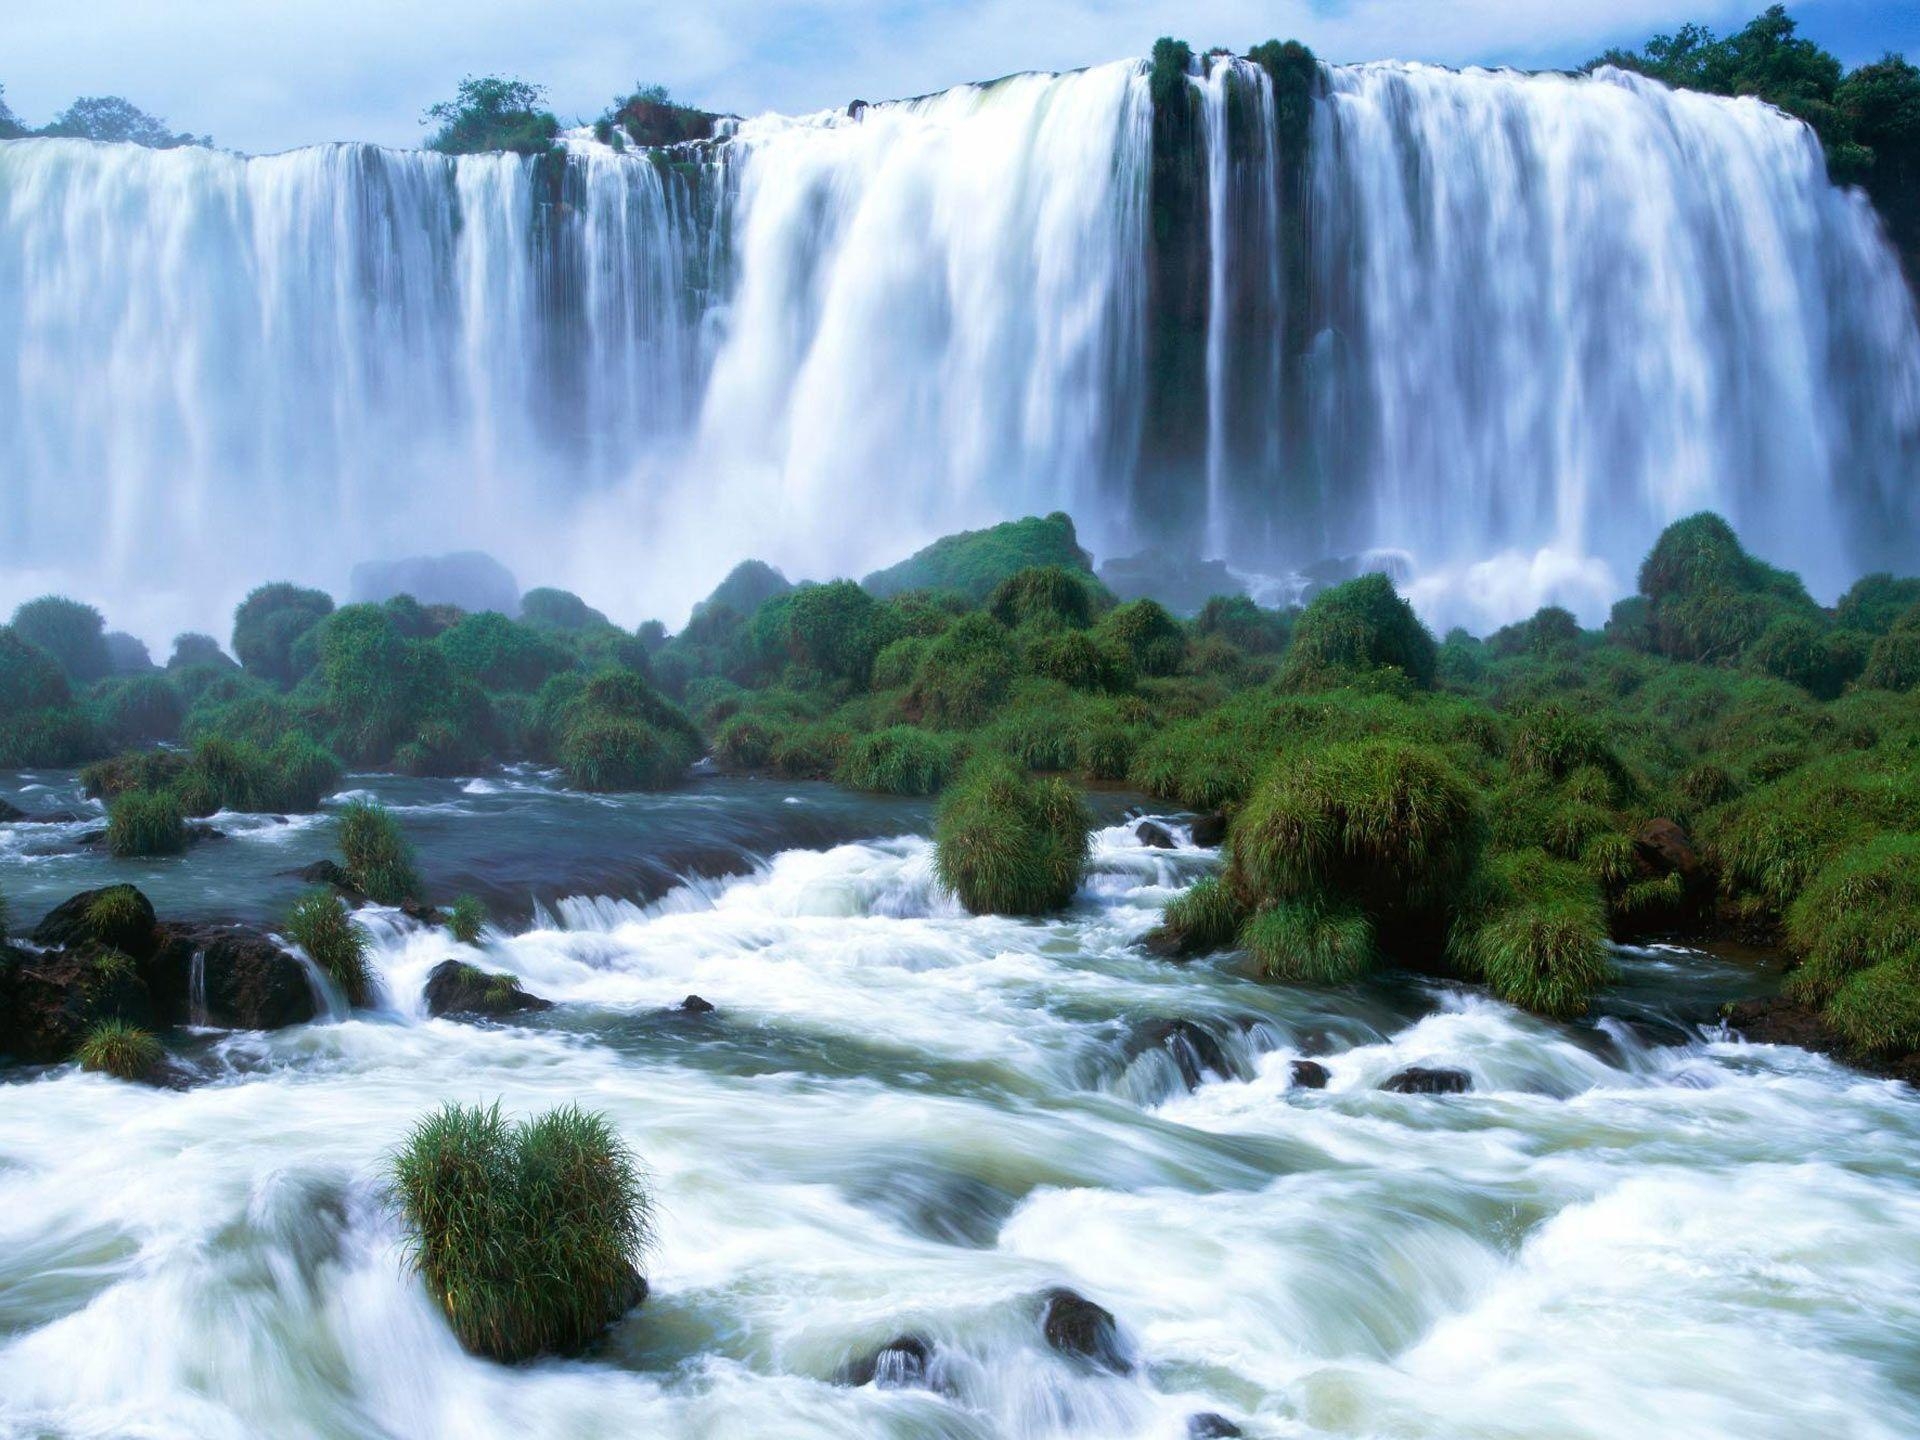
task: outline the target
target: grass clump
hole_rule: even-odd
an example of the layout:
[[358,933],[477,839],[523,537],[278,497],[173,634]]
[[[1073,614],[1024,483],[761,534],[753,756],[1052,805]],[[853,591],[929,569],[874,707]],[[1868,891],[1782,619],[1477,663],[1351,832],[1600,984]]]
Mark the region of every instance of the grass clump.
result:
[[990,754],[973,761],[942,797],[934,826],[939,879],[975,914],[1040,915],[1065,907],[1078,887],[1088,855],[1090,819],[1076,792],[1060,778],[1029,778],[1006,758]]
[[975,604],[986,599],[1000,582],[1024,569],[1036,566],[1060,566],[1092,574],[1091,557],[1079,547],[1072,519],[1058,511],[1043,517],[1029,517],[984,529],[944,537],[898,564],[867,576],[861,585],[881,599],[912,590],[959,591]]
[[461,894],[446,912],[448,929],[456,941],[469,946],[476,945],[489,918],[486,906],[478,897],[471,894]]
[[336,838],[346,873],[355,888],[379,904],[395,905],[420,898],[421,883],[414,866],[412,849],[388,809],[372,801],[352,800],[341,811]]
[[187,848],[188,836],[180,804],[171,792],[136,790],[121,795],[110,803],[107,830],[107,847],[115,858],[135,858],[180,854]]
[[1201,879],[1170,901],[1165,907],[1161,932],[1173,954],[1184,956],[1207,953],[1228,948],[1235,943],[1247,913],[1229,885],[1219,875],[1210,875]]
[[149,1078],[165,1057],[159,1041],[147,1031],[119,1019],[107,1019],[90,1028],[75,1051],[75,1057],[83,1070],[108,1074],[125,1081],[137,1081]]
[[1282,684],[1297,690],[1324,688],[1355,672],[1391,667],[1403,672],[1416,687],[1427,688],[1433,684],[1437,663],[1437,644],[1384,574],[1369,574],[1323,591],[1312,600],[1297,622],[1283,663]]
[[636,1266],[653,1240],[651,1200],[640,1165],[605,1117],[569,1105],[514,1124],[503,1119],[498,1108],[449,1104],[421,1119],[391,1163],[392,1186],[409,1229],[411,1258],[462,1344],[472,1352],[510,1363],[545,1354],[573,1354],[644,1297],[646,1286]]
[[286,933],[337,986],[353,1007],[362,1007],[370,1002],[373,988],[372,974],[366,958],[366,934],[354,924],[343,901],[327,888],[315,888],[304,893],[293,905],[286,922]]
[[1586,1013],[1594,993],[1613,978],[1604,903],[1591,872],[1577,864],[1554,859],[1536,850],[1504,853],[1488,860],[1455,918],[1448,940],[1448,956],[1460,972],[1483,979],[1498,997],[1535,1013],[1567,1019]]
[[1268,977],[1288,981],[1333,984],[1354,981],[1372,969],[1376,960],[1373,927],[1367,916],[1351,905],[1329,905],[1315,897],[1301,900],[1281,900],[1255,913],[1241,928],[1240,939]]
[[931,796],[943,788],[958,767],[960,747],[953,738],[904,725],[891,727],[857,739],[848,748],[835,773],[835,781],[850,788],[899,795]]

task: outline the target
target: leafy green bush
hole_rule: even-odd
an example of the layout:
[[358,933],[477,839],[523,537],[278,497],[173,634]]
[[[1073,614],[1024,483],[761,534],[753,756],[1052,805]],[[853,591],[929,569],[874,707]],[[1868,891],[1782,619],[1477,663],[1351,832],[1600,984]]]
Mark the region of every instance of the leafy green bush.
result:
[[893,726],[854,740],[833,777],[848,788],[900,795],[931,795],[937,793],[951,777],[959,763],[959,744],[949,737],[907,726]]
[[1315,596],[1298,621],[1283,664],[1282,683],[1292,689],[1322,688],[1341,682],[1352,672],[1392,666],[1400,670],[1418,687],[1431,687],[1437,665],[1437,645],[1385,575],[1370,574],[1326,590]]
[[102,748],[99,736],[73,699],[65,672],[46,651],[17,634],[11,627],[0,627],[0,766],[22,767],[65,766],[93,758]]
[[574,1352],[645,1297],[645,1285],[635,1266],[652,1243],[651,1200],[640,1164],[604,1117],[569,1106],[511,1125],[498,1109],[448,1104],[420,1121],[391,1163],[391,1180],[411,1235],[411,1258],[464,1347],[503,1362]]
[[1025,666],[1034,676],[1054,680],[1080,691],[1119,692],[1132,688],[1135,678],[1129,653],[1117,645],[1098,638],[1082,629],[1036,633],[1027,640]]
[[521,625],[494,611],[467,615],[437,637],[434,641],[455,672],[492,690],[533,691],[551,677],[574,667],[574,657],[565,646],[530,626]]
[[1031,779],[1000,756],[986,756],[972,761],[944,794],[937,811],[935,829],[937,869],[941,880],[975,914],[1040,915],[1066,906],[1078,887],[1088,854],[1090,819],[1077,794],[1061,779]]
[[580,681],[568,675],[549,681],[536,698],[529,728],[537,748],[559,763],[573,787],[598,791],[664,788],[678,782],[700,753],[700,738],[689,720],[636,672],[609,668]]
[[101,1021],[90,1028],[75,1052],[75,1057],[83,1070],[108,1074],[123,1080],[134,1081],[147,1079],[164,1059],[164,1052],[158,1041],[147,1031],[116,1018]]
[[1861,577],[1841,598],[1835,611],[1835,621],[1839,627],[1873,636],[1885,635],[1908,613],[1920,613],[1920,577],[1900,578],[1882,572]]
[[1920,625],[1904,623],[1874,640],[1859,679],[1863,687],[1905,694],[1920,686]]
[[1153,676],[1171,675],[1179,670],[1185,651],[1185,632],[1177,620],[1161,605],[1150,599],[1136,599],[1116,607],[1103,617],[1097,628],[1098,638],[1104,643],[1123,650],[1139,674]]
[[1043,628],[1084,628],[1092,623],[1098,582],[1080,572],[1058,565],[1026,567],[1001,581],[988,598],[986,609],[995,619],[1009,628],[1031,625]]
[[110,675],[113,669],[104,636],[104,621],[98,609],[64,597],[48,595],[22,604],[15,610],[10,626],[19,637],[41,648],[59,664],[71,680],[84,684]]
[[374,802],[354,799],[341,809],[337,832],[337,842],[348,878],[356,889],[378,903],[392,905],[420,898],[422,885],[414,866],[412,849],[389,810]]
[[323,887],[309,890],[297,899],[286,920],[286,934],[337,985],[352,1007],[366,1006],[372,998],[373,978],[366,956],[367,942],[365,933],[353,923],[344,903],[330,890]]
[[908,701],[909,714],[929,724],[941,728],[970,728],[986,721],[1006,697],[1019,665],[1015,648],[1005,629],[983,614],[974,613],[962,618],[929,645],[912,685]]
[[248,673],[279,685],[290,685],[301,677],[293,658],[294,646],[334,609],[332,599],[324,593],[282,582],[261,586],[252,591],[236,610],[232,638],[233,654]]
[[421,123],[437,122],[439,126],[427,142],[427,148],[449,155],[507,150],[524,155],[543,155],[553,148],[560,127],[554,114],[539,107],[545,95],[544,87],[514,78],[488,75],[464,77],[453,100],[437,102],[426,110]]
[[725,577],[709,596],[694,607],[693,618],[697,618],[715,606],[723,607],[740,616],[751,616],[769,601],[791,592],[794,587],[780,571],[762,561],[749,559],[740,563]]
[[793,665],[816,671],[828,678],[866,686],[877,654],[894,637],[888,627],[888,615],[869,593],[849,580],[803,586],[763,606],[754,619],[757,632],[765,619],[773,622],[765,643]]
[[97,684],[87,698],[87,708],[95,730],[105,743],[116,746],[129,746],[177,739],[185,713],[179,693],[170,682],[157,674],[105,680]]
[[135,790],[122,795],[110,803],[106,842],[110,853],[118,859],[178,854],[187,848],[187,834],[180,804],[172,793]]
[[1221,637],[1248,654],[1280,654],[1287,646],[1295,617],[1290,612],[1265,609],[1245,595],[1211,597],[1193,621],[1193,633],[1198,638]]

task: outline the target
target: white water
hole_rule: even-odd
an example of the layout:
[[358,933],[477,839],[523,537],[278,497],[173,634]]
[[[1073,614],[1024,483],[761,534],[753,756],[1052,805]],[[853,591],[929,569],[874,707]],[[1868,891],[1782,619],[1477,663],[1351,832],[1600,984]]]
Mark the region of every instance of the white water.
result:
[[[340,588],[356,559],[473,546],[499,553],[526,584],[567,583],[624,620],[678,615],[746,553],[806,575],[859,572],[959,526],[1067,507],[1102,554],[1156,541],[1135,516],[1146,337],[1150,107],[1137,63],[1027,76],[862,111],[746,121],[728,141],[663,157],[619,156],[578,135],[559,200],[530,162],[328,146],[263,158],[39,140],[0,146],[0,508],[0,606],[55,585],[80,592],[159,644],[186,623],[225,633],[227,608],[254,582],[280,574]],[[1829,187],[1810,131],[1760,104],[1677,94],[1611,71],[1590,79],[1383,65],[1327,68],[1312,127],[1306,418],[1290,432],[1278,397],[1288,246],[1277,222],[1280,169],[1265,74],[1239,61],[1201,74],[1209,182],[1206,443],[1170,510],[1194,542],[1261,573],[1381,546],[1407,550],[1432,617],[1500,620],[1556,597],[1595,617],[1667,519],[1710,505],[1828,596],[1860,569],[1906,556],[1919,536],[1920,354],[1910,299],[1865,200]],[[1236,91],[1255,123],[1231,124]]]
[[[478,957],[563,1005],[535,1029],[421,1021],[410,996],[453,942],[377,915],[367,918],[393,1011],[217,1046],[223,1080],[180,1094],[75,1073],[0,1087],[0,1431],[12,1435],[274,1436],[1181,1437],[1188,1414],[1219,1410],[1260,1436],[1899,1438],[1920,1429],[1920,1149],[1912,1094],[1798,1053],[1720,1042],[1651,1050],[1617,1024],[1611,1047],[1463,993],[1417,1022],[1364,998],[1257,984],[1218,967],[1168,967],[1129,948],[1166,895],[1207,863],[1197,852],[1150,852],[1108,830],[1074,911],[1044,925],[964,918],[934,887],[924,840],[784,854],[752,877],[688,888],[649,908],[584,900]],[[661,1206],[652,1298],[589,1360],[500,1368],[462,1354],[402,1258],[377,1185],[383,1158],[427,1107],[497,1097],[515,1114],[573,1100],[607,1111],[651,1166]],[[1122,1044],[1139,1022],[1177,1015],[1227,1031],[1256,1016],[1263,1047],[1235,1046],[1235,1076],[1186,1093]],[[1044,1347],[1035,1297],[1056,1283],[1072,1285],[1113,1310],[1142,1367],[1127,1378],[1092,1374]],[[907,1331],[932,1341],[944,1393],[835,1385],[840,1366]],[[1379,1092],[1388,1073],[1424,1061],[1466,1067],[1474,1093],[1439,1099]],[[1323,1054],[1333,1077],[1324,1093],[1290,1088],[1287,1064],[1305,1046]],[[691,990],[720,1006],[701,1021],[660,1013]],[[1702,963],[1673,955],[1628,960],[1638,970]]]

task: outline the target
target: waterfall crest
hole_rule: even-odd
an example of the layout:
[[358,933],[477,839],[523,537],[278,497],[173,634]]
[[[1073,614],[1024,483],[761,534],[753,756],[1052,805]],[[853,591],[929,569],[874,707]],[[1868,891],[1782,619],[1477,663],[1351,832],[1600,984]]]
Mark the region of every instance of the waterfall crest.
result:
[[156,641],[187,625],[219,631],[239,594],[266,577],[341,585],[357,559],[475,547],[501,555],[526,583],[566,583],[628,621],[684,608],[747,553],[807,575],[863,572],[946,530],[1065,507],[1097,553],[1186,544],[1268,574],[1382,546],[1406,551],[1430,618],[1492,624],[1556,598],[1597,619],[1664,522],[1702,506],[1723,510],[1759,550],[1830,596],[1861,570],[1900,562],[1920,537],[1920,347],[1911,298],[1864,198],[1829,186],[1812,133],[1762,104],[1677,93],[1615,70],[1579,78],[1385,64],[1321,68],[1305,155],[1275,143],[1273,90],[1260,66],[1225,59],[1195,67],[1193,185],[1203,255],[1181,315],[1205,313],[1200,437],[1150,465],[1156,248],[1153,103],[1139,62],[1008,80],[845,113],[747,120],[718,142],[621,156],[576,134],[565,166],[332,144],[265,158],[41,140],[0,143],[0,350],[0,603],[56,587],[94,600]]

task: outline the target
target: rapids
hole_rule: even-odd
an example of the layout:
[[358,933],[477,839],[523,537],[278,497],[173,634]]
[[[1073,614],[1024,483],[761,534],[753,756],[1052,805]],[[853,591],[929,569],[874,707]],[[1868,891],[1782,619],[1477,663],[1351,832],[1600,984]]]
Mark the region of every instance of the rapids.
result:
[[[1181,1437],[1196,1412],[1222,1413],[1258,1437],[1905,1437],[1920,1431],[1920,1116],[1910,1093],[1795,1050],[1746,1045],[1703,1022],[1751,976],[1706,954],[1662,948],[1622,952],[1623,980],[1595,1021],[1567,1027],[1529,1018],[1466,989],[1402,977],[1343,992],[1260,984],[1225,960],[1170,967],[1133,947],[1164,899],[1214,863],[1207,851],[1143,849],[1121,823],[1097,833],[1093,869],[1070,911],[1046,923],[969,918],[934,883],[924,807],[879,805],[814,787],[707,780],[677,796],[596,800],[509,775],[528,823],[515,825],[483,787],[356,777],[400,809],[435,887],[495,871],[502,917],[472,956],[560,1005],[522,1026],[424,1020],[417,996],[428,968],[462,948],[389,912],[364,912],[384,995],[378,1010],[269,1035],[200,1032],[186,1049],[203,1082],[180,1092],[130,1086],[60,1067],[0,1083],[0,1433],[26,1436],[252,1436]],[[506,1369],[461,1353],[403,1255],[378,1183],[383,1159],[431,1105],[497,1098],[513,1114],[572,1100],[606,1111],[650,1166],[661,1212],[652,1296],[587,1358]],[[229,835],[139,878],[167,913],[232,911],[247,890],[328,847],[327,827],[223,816]],[[1128,1376],[1095,1373],[1045,1347],[1037,1297],[1064,1283],[1111,1309],[1139,1366]],[[6,826],[7,885],[21,916],[91,878],[58,839]],[[836,1384],[846,1367],[902,1333],[931,1342],[933,1390]],[[1221,1067],[1192,1089],[1148,1027],[1178,1017],[1216,1037]],[[1466,1096],[1400,1096],[1376,1087],[1415,1062],[1461,1066],[1474,1080]],[[1291,1085],[1290,1062],[1308,1053],[1332,1072],[1323,1092]],[[538,882],[536,862],[571,825],[587,836]],[[675,836],[706,878],[664,883]],[[39,776],[15,803],[64,799],[64,777]],[[699,1017],[671,1009],[691,991],[718,1007]]]

